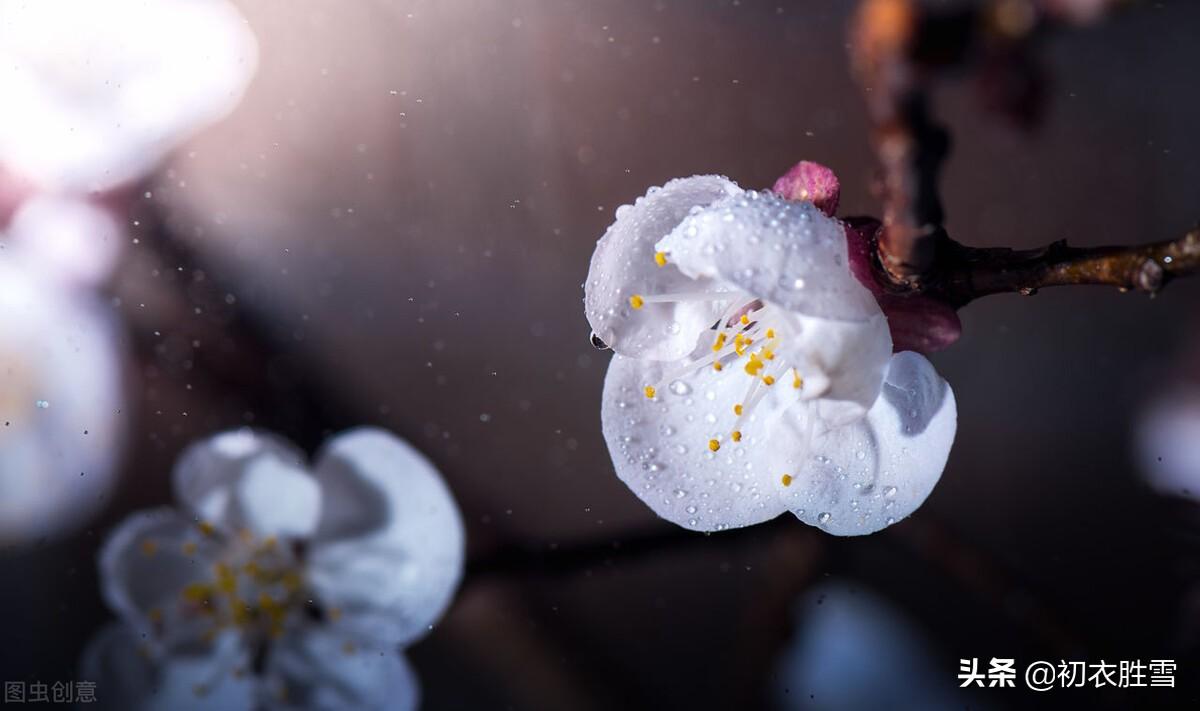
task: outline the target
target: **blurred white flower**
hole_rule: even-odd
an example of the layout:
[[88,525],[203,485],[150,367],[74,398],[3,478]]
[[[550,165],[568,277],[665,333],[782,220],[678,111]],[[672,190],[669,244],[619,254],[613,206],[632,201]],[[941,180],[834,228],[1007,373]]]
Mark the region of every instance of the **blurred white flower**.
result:
[[71,196],[48,194],[38,194],[20,203],[8,227],[6,238],[12,248],[20,250],[28,265],[51,279],[77,285],[94,285],[102,283],[114,269],[124,241],[123,232],[112,211],[91,201]]
[[789,201],[771,194],[742,190],[724,177],[698,176],[674,180],[617,211],[617,219],[598,243],[585,286],[585,310],[595,335],[616,351],[605,382],[602,411],[604,433],[619,477],[660,516],[687,528],[709,531],[759,523],[789,510],[802,520],[839,536],[872,533],[910,514],[924,501],[942,473],[957,428],[954,394],[925,358],[911,351],[893,355],[887,322],[874,298],[849,271],[845,227],[809,202]]
[[21,543],[64,532],[82,525],[103,503],[113,483],[115,466],[123,434],[121,367],[115,328],[109,312],[89,293],[66,288],[33,264],[19,248],[0,249],[0,543]]
[[1152,488],[1162,494],[1200,501],[1200,387],[1193,385],[1180,387],[1154,401],[1142,416],[1137,433],[1138,452],[1143,476]]
[[4,120],[0,122],[0,163],[41,190],[56,192],[91,192],[104,190],[141,177],[191,132],[223,116],[236,104],[256,67],[258,47],[242,16],[226,0],[0,0],[0,101],[4,106]]
[[954,676],[956,668],[940,658],[920,629],[891,602],[866,589],[843,581],[832,581],[816,587],[797,603],[795,637],[779,659],[775,699],[780,709],[822,709],[830,711],[856,711],[862,709],[890,709],[898,711],[929,711],[957,709],[982,709],[990,707],[959,688]]
[[175,468],[173,483],[182,511],[163,509],[136,513],[116,528],[100,553],[100,569],[105,600],[123,621],[100,635],[85,654],[83,672],[121,709],[402,709],[416,706],[418,683],[398,649],[423,636],[444,611],[461,579],[464,533],[456,503],[434,467],[410,446],[383,430],[364,428],[347,432],[328,441],[310,471],[294,446],[271,435],[244,430],[221,434],[188,448]]

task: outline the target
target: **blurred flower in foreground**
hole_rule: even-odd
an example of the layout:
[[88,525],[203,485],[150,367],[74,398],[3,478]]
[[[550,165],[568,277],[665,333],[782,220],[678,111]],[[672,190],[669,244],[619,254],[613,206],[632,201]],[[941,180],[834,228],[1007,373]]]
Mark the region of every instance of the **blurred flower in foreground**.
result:
[[711,531],[763,522],[789,510],[801,520],[838,535],[870,534],[910,514],[924,501],[942,473],[956,430],[954,393],[923,356],[909,351],[893,355],[888,323],[876,300],[850,270],[845,226],[808,200],[830,210],[837,204],[824,193],[837,183],[814,183],[814,191],[795,202],[770,193],[743,190],[724,177],[697,176],[674,180],[617,210],[617,219],[597,244],[585,287],[585,310],[595,335],[615,351],[604,386],[602,425],[618,476],[659,515],[689,529]]
[[1200,502],[1200,387],[1193,385],[1183,385],[1154,401],[1142,416],[1137,433],[1138,447],[1143,475],[1152,488],[1162,494],[1185,498]]
[[237,102],[257,64],[256,42],[236,8],[222,0],[0,0],[0,100],[6,108],[0,126],[0,162],[36,190],[83,193],[106,190],[144,175],[187,134],[227,113]]
[[103,305],[88,292],[64,288],[22,250],[11,246],[0,250],[0,543],[27,542],[79,526],[102,505],[113,480],[115,461],[123,431],[120,357],[114,324]]
[[462,576],[464,533],[456,503],[434,467],[410,446],[383,430],[363,428],[330,439],[309,471],[297,449],[270,435],[246,430],[224,433],[189,447],[176,466],[173,485],[182,510],[162,509],[136,513],[116,528],[103,548],[99,562],[105,600],[123,620],[102,632],[85,653],[82,677],[96,680],[104,702],[121,709],[403,709],[417,706],[418,682],[398,650],[425,634],[446,608]]
[[774,696],[782,709],[825,709],[833,711],[886,708],[900,710],[983,709],[978,699],[969,697],[954,683],[955,666],[939,659],[915,625],[887,601],[862,588],[843,582],[832,582],[813,589],[797,606],[796,637],[781,658],[777,671],[779,682]]

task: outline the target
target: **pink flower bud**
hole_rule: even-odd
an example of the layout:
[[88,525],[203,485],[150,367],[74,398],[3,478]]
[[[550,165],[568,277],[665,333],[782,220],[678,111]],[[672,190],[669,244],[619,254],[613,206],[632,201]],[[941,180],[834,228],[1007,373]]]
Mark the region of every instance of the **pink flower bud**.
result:
[[836,211],[840,196],[840,184],[832,169],[817,163],[808,161],[800,161],[775,182],[772,191],[785,199],[810,202],[828,216],[832,217]]

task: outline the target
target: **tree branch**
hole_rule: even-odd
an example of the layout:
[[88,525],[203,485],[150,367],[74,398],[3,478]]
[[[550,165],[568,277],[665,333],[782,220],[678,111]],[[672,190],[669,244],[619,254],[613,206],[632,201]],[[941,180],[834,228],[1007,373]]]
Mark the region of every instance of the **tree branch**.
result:
[[1015,250],[1003,248],[974,248],[959,244],[944,236],[940,246],[935,281],[928,290],[958,307],[989,294],[1013,292],[1032,294],[1044,287],[1064,285],[1102,285],[1154,294],[1174,278],[1200,272],[1200,228],[1195,228],[1179,239],[1138,246],[1074,248],[1061,241],[1035,250]]

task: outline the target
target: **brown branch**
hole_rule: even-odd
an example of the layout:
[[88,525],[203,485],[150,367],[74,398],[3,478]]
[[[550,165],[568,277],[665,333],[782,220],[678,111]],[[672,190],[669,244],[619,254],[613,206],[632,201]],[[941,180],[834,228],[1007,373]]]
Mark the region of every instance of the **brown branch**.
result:
[[881,284],[894,293],[925,293],[946,299],[957,307],[988,294],[1010,292],[1033,293],[1045,286],[1091,284],[1155,293],[1172,278],[1200,271],[1200,228],[1180,239],[1137,247],[1071,248],[1062,241],[1037,250],[975,249],[951,240],[942,226],[944,215],[938,192],[938,176],[950,149],[949,135],[932,118],[928,109],[932,78],[937,71],[973,60],[983,65],[982,72],[1019,73],[1021,81],[999,82],[1027,87],[1027,92],[1001,97],[996,108],[1025,118],[1038,114],[1037,102],[1036,73],[1027,51],[1041,28],[1057,23],[1084,22],[1116,4],[1115,0],[1100,6],[1068,0],[996,0],[963,10],[929,13],[915,0],[862,0],[850,31],[853,64],[864,92],[880,172],[878,191],[883,204],[882,222],[876,235],[876,275]]
[[1200,272],[1200,228],[1195,228],[1179,239],[1138,246],[1075,248],[1061,240],[1041,249],[1023,250],[966,247],[945,237],[939,243],[939,262],[932,273],[934,277],[927,290],[958,306],[990,294],[1016,292],[1031,295],[1043,287],[1066,285],[1099,285],[1154,294],[1174,278]]
[[921,289],[923,276],[931,270],[935,259],[936,235],[944,217],[936,188],[937,175],[950,147],[946,132],[932,123],[927,110],[927,92],[922,71],[914,59],[920,20],[917,9],[911,0],[863,0],[851,31],[854,67],[863,86],[869,116],[873,124],[872,141],[881,166],[878,188],[884,204],[881,230],[878,237],[878,254],[887,282],[910,289]]

